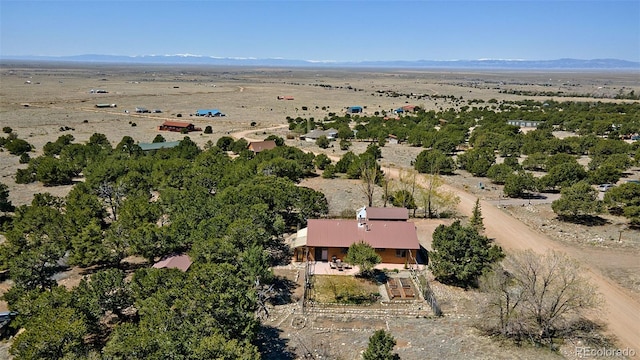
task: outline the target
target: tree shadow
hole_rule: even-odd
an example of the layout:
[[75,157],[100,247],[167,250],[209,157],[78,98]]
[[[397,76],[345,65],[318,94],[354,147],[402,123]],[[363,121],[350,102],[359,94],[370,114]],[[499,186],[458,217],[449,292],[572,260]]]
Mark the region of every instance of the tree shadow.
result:
[[611,223],[610,221],[599,216],[585,215],[571,216],[573,215],[558,215],[558,219],[561,221],[580,225],[591,226],[601,226],[606,225]]
[[289,340],[280,337],[282,330],[271,326],[262,325],[260,329],[256,342],[261,355],[261,358],[265,360],[293,360],[296,358],[294,353],[288,348],[288,344]]
[[273,288],[275,292],[274,296],[270,298],[270,303],[274,305],[282,305],[292,303],[292,295],[295,290],[299,285],[295,282],[285,277],[278,276],[274,278]]
[[376,283],[380,285],[382,284],[386,284],[389,279],[389,277],[386,272],[383,271],[379,269],[374,269],[372,272],[370,279],[375,281]]
[[572,322],[561,332],[558,335],[565,338],[570,338],[575,341],[579,341],[594,348],[607,348],[612,347],[615,342],[614,340],[603,335],[607,327],[600,322],[596,322],[585,318],[581,318]]

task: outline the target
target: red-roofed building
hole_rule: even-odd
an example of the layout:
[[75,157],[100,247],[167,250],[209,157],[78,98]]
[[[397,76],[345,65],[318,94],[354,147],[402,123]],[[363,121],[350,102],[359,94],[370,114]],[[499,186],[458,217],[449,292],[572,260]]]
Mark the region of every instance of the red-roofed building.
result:
[[177,255],[168,257],[156,263],[151,267],[156,268],[175,268],[180,270],[186,272],[190,266],[191,266],[192,262],[189,256],[185,254],[181,255]]
[[407,221],[409,218],[409,209],[402,207],[364,207],[358,210],[356,218],[359,220],[379,220],[402,221]]
[[159,128],[159,130],[164,131],[171,131],[180,132],[185,131],[189,132],[194,131],[201,131],[201,129],[196,127],[191,123],[175,121],[165,121]]
[[264,140],[266,141],[250,142],[248,145],[248,149],[254,152],[254,153],[258,153],[265,150],[270,150],[276,147],[276,144],[274,140]]
[[368,220],[360,219],[356,220],[346,219],[335,220],[331,219],[309,219],[307,228],[300,229],[290,244],[294,251],[294,261],[327,261],[334,258],[342,259],[346,256],[349,246],[357,242],[363,241],[371,245],[382,258],[382,263],[390,263],[403,264],[415,258],[420,247],[415,226],[412,222],[394,220]]

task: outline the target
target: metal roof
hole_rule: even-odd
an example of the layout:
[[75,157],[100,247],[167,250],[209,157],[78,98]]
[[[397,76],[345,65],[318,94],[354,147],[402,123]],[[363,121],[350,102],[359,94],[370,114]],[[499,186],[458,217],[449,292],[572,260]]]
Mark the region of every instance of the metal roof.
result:
[[168,257],[156,263],[151,267],[155,268],[176,268],[184,272],[191,266],[192,262],[189,256],[185,254],[179,255]]
[[175,127],[180,128],[187,128],[194,125],[191,125],[193,124],[187,122],[171,121],[165,121],[163,124],[163,126]]
[[180,143],[180,141],[175,141],[171,142],[167,142],[149,143],[139,143],[140,148],[144,151],[156,150],[166,148],[172,148],[178,146]]
[[367,207],[365,208],[367,219],[370,220],[408,220],[409,216],[409,211],[407,208],[395,207]]
[[201,110],[197,110],[197,114],[200,115],[210,115],[208,114],[214,115],[222,113],[217,109],[199,109]]
[[[417,231],[414,223],[402,221],[368,221],[361,224],[356,220],[348,220],[342,219],[338,220],[328,219],[310,219],[308,221],[306,246],[319,247],[348,247],[356,242],[363,241],[375,248],[404,249],[419,249],[420,247],[417,235]],[[296,240],[296,244],[301,243]]]

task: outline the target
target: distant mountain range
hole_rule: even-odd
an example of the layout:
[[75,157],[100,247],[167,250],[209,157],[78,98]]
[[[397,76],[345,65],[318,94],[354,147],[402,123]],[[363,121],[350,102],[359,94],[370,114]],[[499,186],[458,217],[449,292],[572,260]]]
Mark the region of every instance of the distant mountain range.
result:
[[272,58],[259,59],[255,58],[225,58],[185,54],[181,55],[153,55],[131,56],[103,55],[87,54],[89,55],[65,56],[56,57],[50,56],[0,56],[0,61],[42,61],[119,64],[153,64],[241,66],[292,67],[337,68],[341,67],[362,68],[384,68],[461,69],[512,69],[517,70],[534,69],[582,69],[605,70],[640,70],[640,62],[636,62],[616,59],[597,59],[585,60],[577,59],[537,60],[511,60],[491,59],[469,60],[452,60],[438,61],[434,60],[396,61],[362,61],[352,62],[299,60]]

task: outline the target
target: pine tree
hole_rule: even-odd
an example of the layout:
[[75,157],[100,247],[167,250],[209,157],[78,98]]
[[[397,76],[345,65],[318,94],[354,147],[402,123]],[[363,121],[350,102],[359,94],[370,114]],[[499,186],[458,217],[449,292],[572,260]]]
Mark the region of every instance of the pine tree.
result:
[[363,354],[363,360],[395,360],[400,359],[399,355],[391,352],[396,344],[395,338],[389,333],[383,330],[377,330],[369,339],[369,343],[367,348]]
[[484,231],[483,218],[482,219],[481,207],[479,201],[479,199],[476,199],[476,202],[469,222],[469,226],[473,228],[480,234]]

